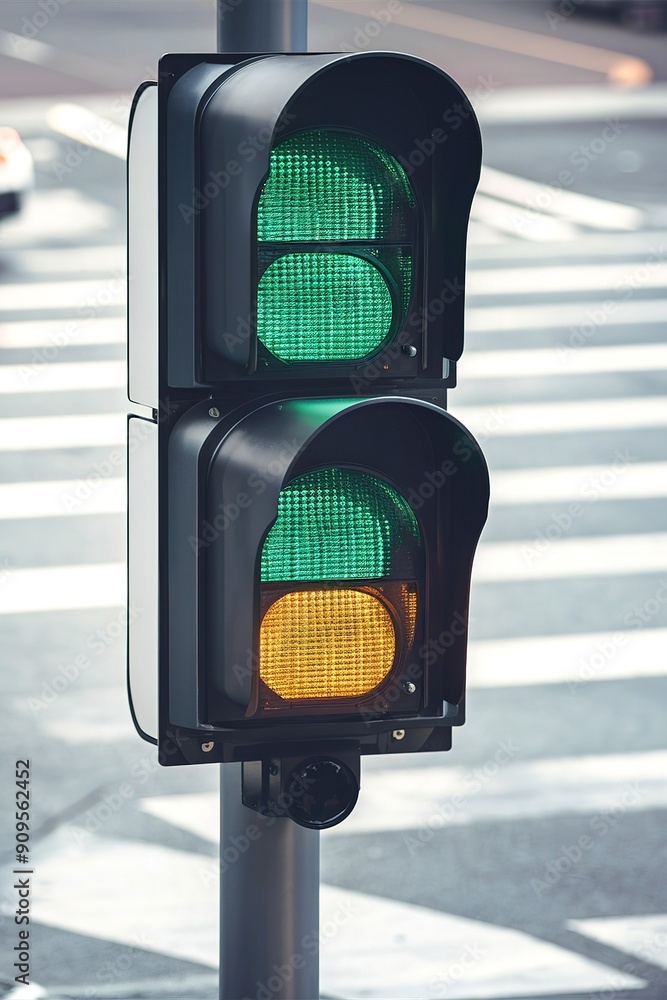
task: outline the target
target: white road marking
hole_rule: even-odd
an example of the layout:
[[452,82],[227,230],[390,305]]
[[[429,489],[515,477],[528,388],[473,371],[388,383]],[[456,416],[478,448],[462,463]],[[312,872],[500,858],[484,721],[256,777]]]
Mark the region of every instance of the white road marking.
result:
[[[536,306],[523,304],[507,307],[473,307],[466,310],[466,333],[493,332],[501,333],[523,330],[549,330],[571,327],[569,339],[565,334],[563,346],[568,354],[594,340],[599,331],[606,326],[628,325],[633,328],[648,323],[667,323],[667,299],[636,300],[615,298],[605,302],[569,303],[551,303]],[[467,346],[474,348],[474,337]]]
[[[473,566],[473,579],[476,584],[572,578],[607,577],[624,577],[636,574],[653,574],[667,571],[667,533],[620,535],[607,535],[596,537],[572,538],[563,537],[567,530],[556,525],[556,541],[551,541],[547,533],[543,537],[509,542],[487,543],[480,545]],[[545,527],[545,533],[555,522],[551,521]]]
[[569,223],[541,213],[536,213],[529,226],[521,226],[518,221],[518,211],[517,207],[482,194],[477,194],[472,205],[471,217],[502,232],[516,237],[538,242],[567,242],[577,238],[579,231]]
[[[401,6],[391,17],[392,22],[401,26],[470,43],[476,46],[488,47],[529,57],[584,69],[602,74],[611,82],[634,86],[646,84],[653,76],[652,70],[644,60],[621,53],[548,35],[484,20],[410,4]],[[361,17],[377,17],[373,3],[356,0],[352,10],[349,0],[319,0],[319,4]]]
[[631,455],[623,457],[611,456],[609,465],[535,468],[514,470],[494,471],[491,478],[492,506],[546,503],[557,501],[577,501],[585,503],[608,499],[635,499],[661,497],[667,496],[667,462],[643,463],[633,461]]
[[570,221],[600,229],[619,230],[635,230],[642,225],[644,213],[637,208],[577,193],[562,187],[555,188],[485,166],[482,171],[478,190],[491,197],[503,199],[523,208],[530,208],[531,214],[524,219],[525,228],[519,231],[528,237],[533,227],[533,212],[539,217],[544,213],[553,214]]
[[[468,768],[448,764],[421,766],[412,762],[398,769],[387,756],[362,759],[362,790],[354,811],[341,825],[321,834],[325,837],[343,837],[353,834],[427,830],[421,844],[413,845],[417,851],[432,839],[431,831],[480,822],[508,822],[559,815],[582,815],[601,818],[591,826],[600,827],[603,813],[636,812],[667,807],[667,751],[657,751],[523,760],[524,749],[508,738],[501,741],[489,760]],[[218,844],[219,840],[219,805],[217,792],[149,797],[139,803],[146,812]]]
[[101,117],[89,109],[72,103],[60,103],[53,106],[47,114],[47,121],[50,128],[76,141],[121,159],[127,158],[128,131],[109,119]]
[[80,345],[95,345],[124,343],[126,339],[127,323],[124,317],[89,319],[74,317],[70,319],[39,321],[22,321],[6,323],[0,322],[0,349],[33,348],[48,348],[48,351],[40,352],[31,363],[38,366],[51,361],[63,348]]
[[125,415],[117,414],[82,414],[77,415],[19,418],[6,418],[0,420],[0,451],[49,450],[65,448],[90,447],[103,447],[125,444],[127,431],[127,419]]
[[0,568],[0,614],[11,614],[94,608],[113,608],[125,605],[127,591],[126,572],[124,564],[87,564],[25,569]]
[[667,85],[657,82],[646,88],[624,88],[592,86],[567,87],[567,100],[563,100],[563,87],[541,87],[501,88],[490,97],[475,102],[476,112],[482,124],[536,123],[540,124],[560,122],[603,122],[607,117],[624,122],[630,119],[667,119]]
[[578,350],[559,352],[556,348],[491,351],[477,351],[464,354],[457,367],[462,380],[470,379],[517,378],[598,374],[637,371],[658,371],[667,369],[667,344],[631,344],[618,346],[598,347],[583,347]]
[[[127,258],[126,248],[123,244],[59,247],[57,251],[35,248],[25,250],[13,251],[11,255],[11,272],[34,275],[65,275],[70,277],[74,274],[78,276],[90,272],[117,272],[126,270]],[[3,247],[0,243],[0,255]]]
[[[607,986],[612,969],[521,932],[404,903],[323,885],[321,892],[321,945],[322,990],[329,995],[345,997],[359,990],[371,998],[440,998],[448,982],[455,983],[456,995],[463,1000],[479,1000],[504,994],[518,997],[592,991]],[[33,918],[38,923],[215,968],[218,961],[218,863],[216,859],[150,844],[87,835],[83,826],[59,830],[39,852],[40,877],[33,901]],[[169,872],[169,890],[187,917],[187,928],[165,904],[165,872]],[[621,973],[618,980],[624,988],[640,988],[644,981]],[[300,946],[317,949],[317,938]]]
[[87,362],[8,365],[0,366],[0,392],[5,394],[33,392],[46,393],[60,391],[66,392],[101,389],[120,388],[126,384],[126,364],[122,361],[101,361],[99,362]]
[[[488,296],[551,294],[559,295],[564,292],[584,292],[593,291],[631,298],[640,289],[663,289],[667,287],[667,257],[657,254],[645,263],[620,263],[561,265],[530,267],[476,268],[467,274],[467,289],[469,294],[480,297]],[[542,308],[544,316],[549,307],[546,303]]]
[[590,681],[610,681],[667,676],[667,628],[639,628],[641,620],[636,618],[634,627],[625,631],[528,637],[494,640],[476,640],[469,644],[467,684],[469,688],[494,688],[566,683],[575,696]]
[[20,213],[13,217],[3,221],[1,256],[12,251],[15,247],[30,248],[51,241],[69,240],[99,233],[105,230],[113,230],[113,237],[117,237],[114,228],[119,220],[117,214],[113,209],[99,201],[88,197],[77,190],[60,187],[56,189],[39,189],[30,193]]
[[[325,937],[321,958],[321,972],[324,991],[337,997],[361,996],[381,1000],[418,997],[428,1000],[452,995],[459,1000],[478,1000],[509,996],[515,998],[557,994],[591,993],[607,988],[614,971],[609,967],[519,931],[402,902],[338,888],[324,887],[320,933]],[[644,981],[621,972],[617,988],[641,988]]]
[[667,397],[648,397],[583,400],[551,403],[503,404],[483,406],[457,406],[455,392],[451,396],[450,408],[452,415],[461,421],[483,442],[492,437],[539,435],[660,427],[667,426]]
[[568,921],[568,927],[578,933],[624,953],[633,955],[651,964],[667,969],[667,913],[575,920]]
[[98,473],[85,480],[78,480],[10,483],[0,485],[0,519],[19,519],[119,513],[126,511],[126,481],[122,478],[105,479]]
[[78,309],[81,319],[92,318],[96,312],[101,312],[113,306],[124,306],[126,299],[126,280],[123,274],[105,279],[81,281],[77,280],[53,282],[29,282],[5,285],[0,290],[0,310],[9,311],[36,311],[62,309]]

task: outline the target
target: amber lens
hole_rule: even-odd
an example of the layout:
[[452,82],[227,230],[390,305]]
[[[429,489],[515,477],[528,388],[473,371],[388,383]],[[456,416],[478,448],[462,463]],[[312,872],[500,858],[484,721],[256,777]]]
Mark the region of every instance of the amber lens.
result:
[[267,611],[262,622],[260,636],[260,677],[269,688],[283,700],[357,697],[370,692],[387,676],[394,662],[396,649],[396,635],[390,614],[378,598],[366,592],[348,589],[292,591],[276,601]]

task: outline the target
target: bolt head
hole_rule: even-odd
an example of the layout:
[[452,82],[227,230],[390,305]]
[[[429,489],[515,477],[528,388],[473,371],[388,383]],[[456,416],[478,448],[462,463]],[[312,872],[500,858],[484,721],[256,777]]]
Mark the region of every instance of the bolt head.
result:
[[220,412],[218,408],[216,407],[211,407],[208,412],[210,417],[214,418],[218,418],[220,416]]
[[417,346],[409,344],[403,346],[402,350],[405,355],[409,357],[415,357],[417,354]]
[[415,693],[417,689],[415,684],[411,681],[407,681],[403,684],[403,688],[406,693],[411,695]]
[[392,739],[397,741],[404,740],[406,733],[404,729],[397,729],[392,732]]
[[203,752],[209,752],[213,749],[215,745],[214,742],[204,742],[206,743],[202,743],[201,748]]

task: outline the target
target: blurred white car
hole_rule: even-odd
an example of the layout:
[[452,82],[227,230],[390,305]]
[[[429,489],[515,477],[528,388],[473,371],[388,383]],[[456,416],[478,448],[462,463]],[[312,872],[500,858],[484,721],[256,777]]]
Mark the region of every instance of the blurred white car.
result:
[[15,129],[6,126],[0,128],[0,219],[17,212],[20,208],[23,196],[34,185],[34,165],[32,156]]

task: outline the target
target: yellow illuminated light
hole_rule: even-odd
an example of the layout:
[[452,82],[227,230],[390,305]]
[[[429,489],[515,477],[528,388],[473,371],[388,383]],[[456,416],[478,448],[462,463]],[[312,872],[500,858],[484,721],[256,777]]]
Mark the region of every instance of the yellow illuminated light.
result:
[[265,613],[260,632],[260,677],[271,690],[284,700],[358,697],[373,690],[387,675],[393,666],[396,650],[396,634],[390,614],[378,598],[364,591],[348,589],[292,591],[277,600]]

